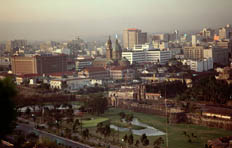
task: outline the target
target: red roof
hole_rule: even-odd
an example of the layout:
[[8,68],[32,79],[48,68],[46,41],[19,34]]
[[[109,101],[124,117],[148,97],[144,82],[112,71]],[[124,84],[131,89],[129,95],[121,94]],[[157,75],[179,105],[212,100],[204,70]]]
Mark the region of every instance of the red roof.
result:
[[133,28],[128,28],[128,30],[137,30],[139,29]]
[[124,70],[128,68],[124,66],[119,66],[111,68],[111,70]]
[[0,76],[5,76],[6,77],[11,76],[9,77],[14,76],[14,74],[10,74],[6,72],[2,72],[1,74],[0,72]]
[[38,77],[42,75],[40,74],[36,74],[30,73],[32,74],[25,74],[17,75],[16,77],[29,78],[34,77]]
[[47,75],[54,76],[59,76],[68,75],[72,75],[76,72],[74,71],[68,71],[64,72],[61,72],[51,73]]
[[107,70],[103,67],[88,67],[83,70],[85,71],[92,72],[101,71],[105,71]]

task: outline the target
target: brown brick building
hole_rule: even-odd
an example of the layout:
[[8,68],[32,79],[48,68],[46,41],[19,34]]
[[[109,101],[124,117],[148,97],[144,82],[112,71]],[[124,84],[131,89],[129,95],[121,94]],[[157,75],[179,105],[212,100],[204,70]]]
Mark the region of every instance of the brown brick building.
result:
[[36,55],[38,56],[29,56],[31,57],[23,56],[15,56],[11,57],[11,62],[12,70],[13,74],[44,74],[58,72],[63,72],[67,71],[67,56],[65,55],[44,55],[40,56]]

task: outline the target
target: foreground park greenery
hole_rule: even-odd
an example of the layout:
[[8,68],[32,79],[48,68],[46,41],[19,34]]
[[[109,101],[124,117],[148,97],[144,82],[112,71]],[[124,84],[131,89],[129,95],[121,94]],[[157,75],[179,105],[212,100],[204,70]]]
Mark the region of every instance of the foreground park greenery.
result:
[[[0,133],[1,138],[10,133],[15,128],[16,112],[16,107],[20,108],[26,104],[26,110],[19,116],[31,122],[35,122],[36,128],[67,138],[84,143],[98,148],[105,147],[111,144],[118,147],[122,146],[127,147],[137,147],[158,148],[167,146],[173,148],[189,148],[204,147],[207,142],[207,140],[225,136],[230,136],[232,132],[222,129],[212,128],[189,124],[175,124],[170,122],[166,125],[166,117],[149,114],[133,112],[133,111],[116,108],[108,108],[107,99],[100,93],[92,95],[85,95],[85,98],[81,101],[74,101],[74,99],[70,99],[64,100],[65,96],[55,98],[54,96],[48,100],[45,98],[39,101],[30,101],[24,100],[25,104],[21,100],[19,104],[19,98],[15,103],[16,90],[12,80],[5,79],[0,81],[1,108],[2,117],[4,117],[5,121],[1,122]],[[226,92],[224,98],[227,98],[230,93],[227,89],[230,89],[230,86],[224,83],[215,81],[213,78],[208,78],[194,87],[190,90],[200,95],[197,97],[200,98],[203,90],[203,82],[212,83],[211,85],[206,84],[206,87],[210,89],[220,97],[223,97],[221,93],[215,90],[217,86],[224,87]],[[139,130],[144,128],[130,124],[134,117],[136,118],[141,122],[149,125],[167,134],[168,135],[160,136],[134,135],[130,130]],[[112,124],[120,127],[132,129],[123,133],[110,128],[111,123]],[[213,101],[217,102],[217,99],[213,100],[212,99],[209,94],[204,94],[208,96],[209,100]],[[183,87],[184,91],[187,91],[191,89]],[[34,110],[36,105],[39,110]],[[52,108],[47,107],[46,105],[52,106]],[[189,95],[195,95],[197,94],[191,93]],[[180,99],[184,96],[179,95]],[[61,106],[66,109],[60,109]],[[126,122],[122,122],[123,118]],[[6,109],[8,114],[5,113]]]
[[[97,115],[97,114],[86,113],[76,116],[69,116],[70,118],[66,115],[59,120],[58,126],[54,120],[48,121],[49,118],[44,119],[44,122],[50,123],[48,128],[43,130],[78,141],[93,145],[94,146],[105,147],[102,145],[112,144],[120,146],[121,145],[132,147],[155,147],[155,145],[158,147],[165,147],[167,143],[165,142],[167,141],[166,136],[147,136],[145,135],[141,136],[133,135],[130,131],[126,132],[120,132],[110,129],[109,124],[117,124],[122,127],[129,127],[132,129],[137,129],[140,127],[134,127],[129,124],[121,122],[123,112],[126,115],[133,115],[133,117],[138,119],[138,120],[166,133],[166,118],[164,117],[140,113],[133,112],[128,110],[124,110],[116,108],[110,108],[102,114]],[[227,136],[231,135],[231,131],[227,131],[223,129],[218,129],[189,124],[168,124],[167,127],[168,139],[168,143],[169,147],[176,148],[189,148],[204,147],[208,139],[213,139],[218,137]],[[42,120],[38,118],[37,121],[38,123]]]
[[0,140],[2,139],[8,134],[12,132],[16,125],[16,118],[17,114],[15,102],[14,100],[16,95],[17,95],[17,91],[15,86],[12,80],[8,78],[6,79],[0,80],[0,115],[2,119],[1,118],[0,127]]

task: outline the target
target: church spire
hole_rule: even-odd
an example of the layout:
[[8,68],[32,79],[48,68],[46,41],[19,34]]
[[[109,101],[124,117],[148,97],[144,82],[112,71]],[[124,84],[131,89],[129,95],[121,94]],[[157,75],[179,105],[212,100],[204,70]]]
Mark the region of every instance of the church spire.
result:
[[111,38],[109,35],[109,38],[107,42],[106,53],[107,51],[106,56],[109,61],[110,60],[112,59],[112,45]]

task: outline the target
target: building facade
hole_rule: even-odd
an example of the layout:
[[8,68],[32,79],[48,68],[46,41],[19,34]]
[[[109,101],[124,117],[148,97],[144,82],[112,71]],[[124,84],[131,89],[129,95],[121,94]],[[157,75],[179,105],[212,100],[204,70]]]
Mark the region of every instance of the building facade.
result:
[[11,57],[11,62],[12,70],[13,74],[44,74],[58,72],[63,72],[67,71],[67,56],[65,55],[40,55],[42,56],[36,55],[38,56],[15,56]]
[[24,49],[26,48],[27,44],[27,40],[14,40],[10,41],[7,41],[6,46],[7,53],[8,52],[13,52],[13,49],[17,48]]
[[122,52],[122,57],[127,59],[130,63],[130,64],[141,63],[154,63],[163,65],[167,63],[170,58],[171,60],[171,52],[169,51],[163,51],[156,49],[152,49],[148,50],[132,51],[128,51]]
[[188,65],[189,65],[190,69],[197,72],[202,72],[207,71],[211,69],[213,69],[213,59],[211,58],[207,58],[209,59],[196,60],[192,60],[190,59],[183,62],[183,64]]
[[132,49],[135,45],[140,44],[145,44],[147,41],[147,33],[135,28],[129,28],[131,29],[127,29],[123,31],[123,48],[130,49]]
[[78,74],[79,77],[87,78],[96,79],[108,79],[109,77],[109,73],[105,68],[101,67],[88,67],[84,69],[80,72]]

